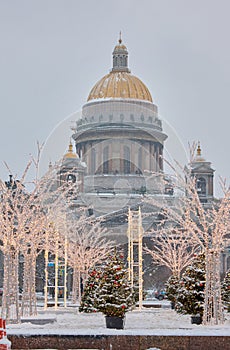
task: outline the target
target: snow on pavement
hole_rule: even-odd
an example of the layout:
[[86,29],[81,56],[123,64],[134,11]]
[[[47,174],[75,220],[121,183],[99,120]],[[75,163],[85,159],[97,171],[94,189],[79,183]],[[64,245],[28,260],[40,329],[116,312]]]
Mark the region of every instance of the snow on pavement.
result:
[[213,325],[207,326],[191,324],[191,317],[188,315],[180,315],[170,308],[143,308],[142,312],[137,309],[131,311],[126,314],[124,330],[106,329],[104,315],[100,313],[84,314],[86,313],[79,313],[77,308],[60,308],[57,310],[50,308],[45,312],[41,307],[36,318],[40,319],[55,318],[56,322],[43,325],[36,325],[29,322],[18,324],[11,324],[7,325],[7,334],[39,335],[51,334],[74,335],[94,335],[109,334],[138,335],[209,335],[230,336],[230,314],[225,313],[225,323],[221,325]]

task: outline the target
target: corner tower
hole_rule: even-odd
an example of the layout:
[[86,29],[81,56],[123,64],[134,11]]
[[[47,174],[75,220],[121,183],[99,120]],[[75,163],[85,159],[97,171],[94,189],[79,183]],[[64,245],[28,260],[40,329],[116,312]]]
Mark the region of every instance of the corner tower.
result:
[[128,50],[120,38],[113,51],[113,66],[110,72],[100,79],[93,87],[88,96],[87,103],[83,106],[81,119],[77,123],[76,133],[72,136],[75,141],[77,154],[83,158],[87,165],[87,174],[84,181],[85,185],[84,189],[86,193],[112,192],[113,194],[130,193],[156,192],[159,190],[156,178],[152,174],[163,174],[163,152],[164,142],[167,137],[163,132],[161,121],[158,117],[158,110],[146,85],[137,77],[131,74],[128,64]]
[[196,186],[197,192],[202,203],[208,203],[213,200],[213,188],[214,170],[211,166],[211,162],[206,161],[202,156],[201,151],[200,142],[198,142],[197,152],[195,157],[193,161],[191,163],[191,175],[196,178]]
[[79,192],[82,192],[84,187],[84,175],[86,166],[81,160],[78,155],[73,152],[73,146],[71,142],[70,142],[68,150],[63,157],[60,168],[57,174],[58,178],[58,183],[60,184],[64,182],[70,182],[75,183],[78,188]]

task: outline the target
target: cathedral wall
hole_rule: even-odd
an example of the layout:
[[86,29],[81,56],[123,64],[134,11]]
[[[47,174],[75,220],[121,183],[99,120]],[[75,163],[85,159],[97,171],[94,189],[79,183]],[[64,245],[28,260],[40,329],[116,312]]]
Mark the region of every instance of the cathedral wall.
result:
[[140,128],[144,125],[148,128],[152,128],[162,130],[161,122],[158,118],[157,106],[149,102],[146,102],[134,100],[107,100],[103,101],[92,102],[87,104],[83,107],[82,114],[82,118],[77,122],[77,126],[78,130],[82,130],[92,126],[93,124],[104,123],[122,123],[126,124],[135,125]]
[[138,175],[118,175],[99,175],[85,176],[84,181],[84,192],[88,193],[110,193],[115,195],[120,193],[131,194],[129,193],[143,194],[147,191],[149,193],[163,193],[165,184],[161,179],[161,175],[150,175],[146,176]]

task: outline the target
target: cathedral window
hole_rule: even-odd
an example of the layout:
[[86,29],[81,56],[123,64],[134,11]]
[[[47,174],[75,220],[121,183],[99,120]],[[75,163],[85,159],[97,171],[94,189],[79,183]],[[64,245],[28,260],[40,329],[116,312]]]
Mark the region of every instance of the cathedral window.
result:
[[110,147],[106,146],[103,151],[103,174],[108,174],[109,172],[109,148]]
[[198,194],[199,195],[206,195],[206,180],[202,177],[201,177],[197,179],[196,186]]
[[96,170],[96,152],[95,148],[92,148],[91,151],[91,174],[95,174]]
[[73,174],[68,174],[67,177],[67,182],[70,183],[75,183],[76,181],[76,176]]
[[117,66],[120,67],[121,65],[121,60],[120,56],[118,56],[117,61]]
[[123,54],[122,61],[122,65],[123,67],[126,66],[125,63],[125,56]]
[[124,173],[126,174],[130,174],[131,169],[130,158],[130,151],[129,147],[125,146],[124,147]]
[[230,268],[230,257],[228,257],[227,260],[227,270],[229,270]]
[[141,172],[142,166],[142,147],[140,147],[138,151],[138,167]]

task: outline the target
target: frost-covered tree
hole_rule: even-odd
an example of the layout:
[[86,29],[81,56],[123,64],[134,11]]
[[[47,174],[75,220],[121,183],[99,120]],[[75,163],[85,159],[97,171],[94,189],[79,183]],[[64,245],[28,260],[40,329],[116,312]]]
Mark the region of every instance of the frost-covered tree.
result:
[[[221,183],[223,191],[223,196],[219,201],[215,200],[207,206],[201,203],[197,190],[196,178],[192,176],[189,168],[179,172],[178,167],[173,169],[175,171],[174,182],[174,191],[177,195],[170,201],[162,196],[154,199],[150,196],[145,198],[153,207],[157,208],[161,214],[162,220],[152,234],[156,236],[156,248],[163,252],[163,260],[159,255],[158,259],[162,259],[162,262],[168,266],[168,259],[175,256],[180,252],[181,257],[184,251],[179,249],[183,244],[183,236],[185,239],[185,246],[188,242],[188,246],[183,250],[189,255],[201,251],[205,251],[205,271],[206,277],[203,323],[208,324],[212,323],[217,324],[224,321],[221,297],[220,264],[221,254],[223,250],[225,241],[230,230],[230,189],[223,180]],[[174,244],[173,229],[170,233],[167,226],[171,224],[181,231],[182,235],[177,244]],[[171,255],[170,246],[173,247]],[[177,262],[182,260],[177,258]],[[168,245],[168,249],[164,248]],[[175,237],[177,240],[177,233]]]
[[3,300],[2,305],[2,316],[8,321],[18,322],[20,320],[19,299],[18,288],[19,282],[18,278],[19,258],[22,246],[24,246],[25,237],[29,232],[34,209],[32,206],[32,201],[30,201],[30,197],[26,191],[23,182],[23,177],[21,181],[16,181],[11,175],[10,181],[5,183],[6,184],[1,183],[0,216],[1,240],[1,246],[0,248],[3,254],[4,262]]
[[[70,202],[69,197],[69,184],[61,183],[57,184],[57,167],[49,170],[40,180],[37,175],[40,152],[40,147],[38,150],[38,160],[31,159],[28,164],[20,180],[16,180],[14,176],[10,175],[10,180],[4,183],[0,182],[0,218],[1,240],[0,248],[3,254],[4,264],[3,298],[2,305],[2,316],[8,321],[19,322],[21,315],[28,315],[36,314],[36,289],[35,282],[36,258],[46,247],[51,249],[52,246],[50,237],[46,241],[46,234],[49,230],[50,224],[52,221],[56,226],[60,219],[55,213],[57,207],[61,205],[63,213],[68,207]],[[23,288],[22,297],[21,310],[19,300],[19,262],[23,269],[23,280],[21,284]],[[28,184],[27,180],[28,172],[32,170],[33,164],[35,167],[35,179]],[[76,188],[70,192],[75,196]]]
[[183,230],[182,228],[174,227],[172,223],[166,225],[166,220],[162,220],[162,221],[158,226],[157,231],[153,232],[151,240],[153,244],[152,248],[145,247],[145,252],[151,255],[154,262],[159,265],[168,267],[171,271],[175,278],[179,278],[183,269],[190,263],[193,258],[194,254],[199,250],[199,246],[196,242],[195,244],[192,236],[188,230]]
[[93,217],[87,217],[84,212],[81,211],[80,215],[77,219],[73,217],[69,217],[67,223],[67,233],[69,241],[68,246],[68,261],[73,270],[72,302],[76,304],[77,298],[81,299],[81,284],[84,284],[90,270],[95,266],[101,263],[111,250],[113,246],[113,242],[106,236],[106,230],[101,225],[100,221]]
[[229,269],[226,273],[225,277],[222,283],[222,290],[221,288],[222,299],[227,308],[228,312],[230,312],[230,271]]
[[205,208],[200,201],[196,190],[194,186],[195,179],[192,186],[188,187],[189,191],[188,196],[190,200],[189,206],[190,212],[190,229],[193,234],[193,239],[198,241],[205,254],[205,288],[204,292],[205,296],[204,305],[203,323],[206,324],[212,323],[214,324],[223,323],[224,319],[223,312],[223,307],[221,297],[220,262],[225,240],[228,234],[230,227],[230,190],[226,186],[224,182],[222,182],[223,194],[223,198],[212,203],[209,208]]
[[186,314],[195,315],[199,314],[202,319],[204,311],[204,302],[205,296],[204,292],[205,288],[205,254],[201,254],[195,258],[194,258],[193,262],[186,268],[180,280],[176,293],[177,294],[176,301],[176,311],[179,313]]
[[22,293],[21,312],[21,316],[35,315],[37,314],[36,299],[36,260],[38,256],[44,248],[44,244],[45,232],[47,228],[47,223],[46,216],[37,197],[38,196],[28,195],[27,218],[27,225],[23,237],[20,242],[20,259],[23,260],[23,274]]
[[[67,239],[66,240],[65,218],[72,199],[76,197],[77,189],[76,184],[58,180],[57,176],[60,164],[54,166],[49,168],[48,172],[39,180],[36,176],[33,182],[33,187],[28,194],[28,205],[31,209],[27,212],[31,215],[27,221],[27,229],[20,246],[20,250],[24,260],[24,272],[21,315],[28,315],[36,314],[36,262],[38,255],[46,251],[52,254],[56,254],[61,257],[64,257],[64,249]],[[33,159],[36,171],[38,166],[38,161]],[[58,281],[56,281],[54,286],[58,286]]]

